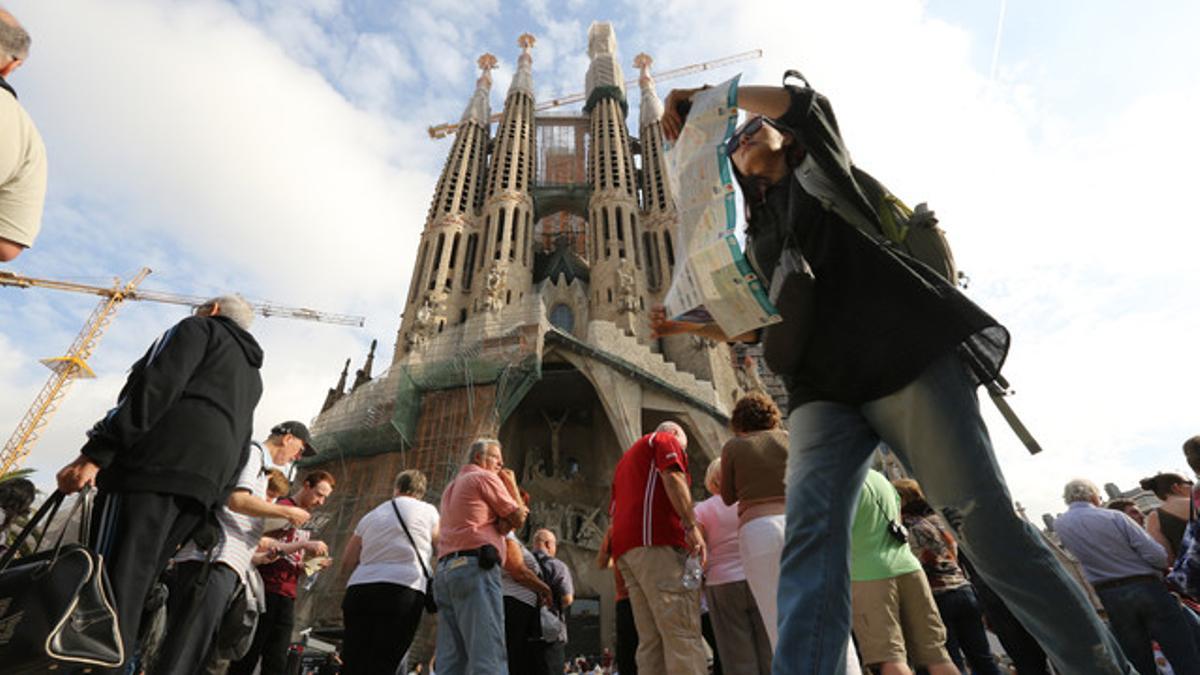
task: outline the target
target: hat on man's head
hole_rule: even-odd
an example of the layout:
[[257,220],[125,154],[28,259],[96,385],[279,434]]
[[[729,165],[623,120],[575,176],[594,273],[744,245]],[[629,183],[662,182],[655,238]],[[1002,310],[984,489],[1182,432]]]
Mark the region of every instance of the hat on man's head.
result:
[[271,434],[276,435],[281,435],[290,434],[301,440],[305,446],[301,456],[306,457],[315,456],[317,453],[311,444],[311,435],[306,425],[298,421],[293,420],[280,423],[271,429]]

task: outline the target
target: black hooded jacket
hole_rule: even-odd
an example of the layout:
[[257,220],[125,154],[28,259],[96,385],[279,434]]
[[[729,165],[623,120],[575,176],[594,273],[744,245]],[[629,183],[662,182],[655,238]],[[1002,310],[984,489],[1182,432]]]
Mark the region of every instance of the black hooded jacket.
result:
[[983,383],[996,378],[1008,351],[1008,331],[938,273],[877,240],[884,229],[860,182],[873,179],[852,164],[828,100],[811,89],[790,87],[791,105],[776,123],[793,134],[804,150],[804,159],[787,178],[761,191],[761,200],[750,190],[747,245],[764,279],[770,279],[785,246],[800,248],[815,274],[811,333],[799,356],[796,372],[780,373],[788,387],[789,410],[814,399],[858,405],[894,392],[921,374],[936,358],[961,347],[976,378]]
[[254,337],[226,317],[188,317],[164,333],[132,367],[116,406],[88,432],[89,439],[81,452],[102,467],[97,482],[101,489],[119,492],[148,491],[193,497],[210,508],[223,502],[244,461],[251,438],[253,413],[263,390],[259,371],[264,354]]

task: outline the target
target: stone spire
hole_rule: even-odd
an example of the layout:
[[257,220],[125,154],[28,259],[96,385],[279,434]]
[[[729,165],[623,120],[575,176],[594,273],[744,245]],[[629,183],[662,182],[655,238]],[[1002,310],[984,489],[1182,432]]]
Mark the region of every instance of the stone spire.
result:
[[482,72],[476,83],[476,89],[461,118],[460,123],[474,122],[485,127],[489,125],[489,119],[491,114],[489,97],[492,84],[492,79],[490,73],[497,65],[497,60],[495,56],[489,53],[485,53],[478,58],[477,63]]
[[617,43],[612,24],[608,22],[592,22],[588,32],[588,52],[590,63],[585,82],[589,98],[588,107],[592,104],[591,98],[597,89],[610,90],[624,105],[625,93],[625,86],[621,68],[617,60]]
[[650,67],[653,62],[652,57],[645,53],[640,53],[635,58],[633,63],[640,71],[639,83],[641,91],[641,96],[639,122],[639,127],[644,128],[659,121],[663,113],[663,105],[656,92],[653,78],[650,72]]
[[487,182],[488,188],[481,212],[483,218],[482,237],[479,248],[482,253],[476,269],[484,281],[475,292],[475,299],[471,312],[481,311],[498,312],[505,306],[522,300],[530,285],[532,264],[533,202],[531,190],[536,172],[534,101],[531,70],[532,62],[530,51],[536,41],[532,35],[524,33],[517,40],[522,52],[518,59],[518,69],[507,94],[493,144]]
[[462,295],[451,293],[455,287],[470,289],[480,237],[473,226],[474,214],[483,201],[490,129],[490,71],[496,67],[496,57],[485,53],[477,61],[482,72],[476,83],[476,88],[463,114],[432,199],[418,248],[406,305],[392,359],[397,360],[419,348],[455,318],[456,309],[461,317]]
[[361,386],[371,381],[374,357],[377,344],[377,340],[372,339],[368,355],[363,367],[356,371],[355,381],[353,385],[351,391],[357,390]]
[[346,359],[338,381],[335,387],[328,390],[326,398],[321,408],[322,413],[329,409],[338,401],[345,396],[345,387],[348,375],[348,371],[351,359]]
[[532,57],[529,50],[537,43],[534,36],[528,33],[524,33],[518,37],[518,45],[523,50],[518,59],[518,67],[510,85],[508,96],[515,92],[521,92],[532,98],[534,95],[532,77]]

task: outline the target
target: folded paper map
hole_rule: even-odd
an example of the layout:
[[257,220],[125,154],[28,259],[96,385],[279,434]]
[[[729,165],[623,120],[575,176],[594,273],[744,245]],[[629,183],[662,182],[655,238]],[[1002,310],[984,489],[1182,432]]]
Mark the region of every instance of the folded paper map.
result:
[[735,185],[724,145],[736,127],[738,77],[696,94],[685,125],[676,141],[666,152],[668,177],[680,219],[679,248],[682,252],[664,303],[667,314],[675,320],[699,323],[715,323],[726,335],[731,337],[780,321],[779,313],[769,300],[764,284],[747,260],[735,235],[737,216]]

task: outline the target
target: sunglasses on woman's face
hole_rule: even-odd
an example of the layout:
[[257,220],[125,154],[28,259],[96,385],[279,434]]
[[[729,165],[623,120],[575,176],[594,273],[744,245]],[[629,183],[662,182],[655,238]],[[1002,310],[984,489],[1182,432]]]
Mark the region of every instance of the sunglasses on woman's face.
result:
[[740,144],[743,137],[748,137],[758,132],[767,121],[766,117],[758,116],[748,122],[734,132],[725,144],[726,154],[731,157],[737,149]]

